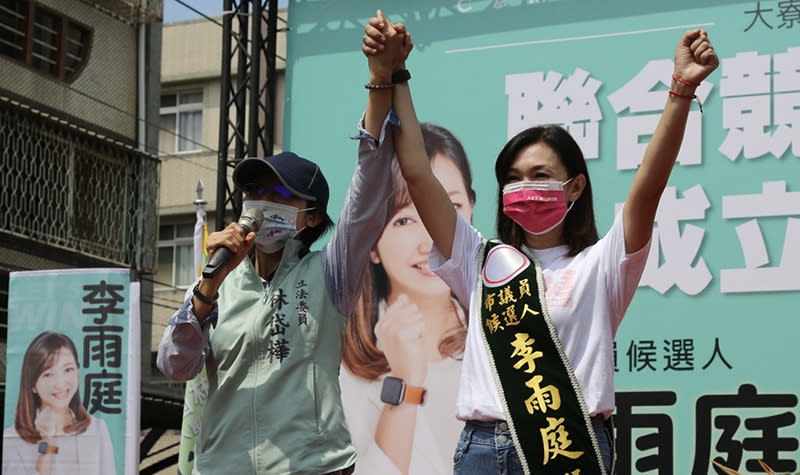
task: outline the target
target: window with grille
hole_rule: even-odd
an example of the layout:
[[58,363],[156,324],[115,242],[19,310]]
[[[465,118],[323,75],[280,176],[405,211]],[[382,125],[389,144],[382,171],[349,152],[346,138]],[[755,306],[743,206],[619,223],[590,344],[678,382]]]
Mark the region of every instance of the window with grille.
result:
[[160,121],[159,148],[166,153],[201,151],[202,129],[203,91],[192,91],[161,95]]
[[72,82],[78,77],[88,61],[92,39],[92,29],[58,12],[28,0],[0,0],[0,54],[26,65],[35,70],[68,83]]

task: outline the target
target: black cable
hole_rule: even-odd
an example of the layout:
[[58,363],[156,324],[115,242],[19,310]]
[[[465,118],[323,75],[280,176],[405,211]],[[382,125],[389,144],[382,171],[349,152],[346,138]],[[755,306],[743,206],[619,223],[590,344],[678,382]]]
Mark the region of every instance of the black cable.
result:
[[193,7],[186,3],[181,0],[173,0],[177,3],[181,5],[198,14],[207,20],[218,25],[218,26],[223,27],[223,25],[214,19],[208,16],[202,12]]
[[[221,27],[225,27],[215,19],[207,15],[193,7],[181,0],[173,0],[177,3],[183,6],[196,13],[205,19]],[[277,19],[288,25],[288,21],[284,18],[276,14]],[[240,41],[240,38],[236,32],[232,32],[232,35]],[[276,54],[276,58],[280,59],[286,63],[286,59]],[[277,31],[288,31],[288,28],[282,28]],[[252,42],[248,39],[246,42],[248,45]],[[223,14],[228,13],[234,13],[232,12],[222,12]]]
[[217,151],[203,144],[190,139],[170,130],[149,122],[145,119],[140,118],[134,114],[124,110],[99,98],[89,95],[89,94],[67,85],[66,88],[112,109],[147,125],[169,133],[185,140],[193,144],[198,145],[210,152],[217,153]]

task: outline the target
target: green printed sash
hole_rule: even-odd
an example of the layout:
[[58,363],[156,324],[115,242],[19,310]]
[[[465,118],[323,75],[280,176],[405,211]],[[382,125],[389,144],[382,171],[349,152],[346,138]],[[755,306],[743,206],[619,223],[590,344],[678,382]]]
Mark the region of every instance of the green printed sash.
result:
[[580,388],[550,318],[545,299],[542,270],[537,260],[510,246],[494,241],[488,241],[481,255],[483,262],[479,279],[482,328],[507,421],[526,474],[588,475],[605,474],[599,448]]

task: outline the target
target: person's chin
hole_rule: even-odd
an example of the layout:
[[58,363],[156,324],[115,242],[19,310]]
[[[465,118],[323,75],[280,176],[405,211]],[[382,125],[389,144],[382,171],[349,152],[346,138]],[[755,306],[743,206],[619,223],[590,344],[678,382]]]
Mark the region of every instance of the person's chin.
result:
[[50,409],[55,411],[62,410],[69,407],[70,400],[65,400],[59,399],[57,400],[52,400],[48,401],[42,405],[42,409],[46,408],[50,408]]

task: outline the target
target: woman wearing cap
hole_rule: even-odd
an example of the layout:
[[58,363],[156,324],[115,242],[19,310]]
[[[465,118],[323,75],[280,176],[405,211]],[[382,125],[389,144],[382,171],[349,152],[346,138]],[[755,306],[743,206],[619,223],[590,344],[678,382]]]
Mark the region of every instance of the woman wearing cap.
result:
[[[317,252],[308,249],[333,223],[327,214],[328,185],[318,165],[289,152],[266,158],[247,158],[234,170],[234,181],[245,193],[244,210],[259,209],[265,218],[257,233],[244,234],[237,222],[209,236],[208,247],[210,254],[224,246],[234,255],[216,276],[200,279],[186,294],[185,302],[171,319],[158,350],[158,368],[171,379],[184,382],[198,374],[205,363],[209,381],[209,392],[196,449],[194,473],[282,473],[347,474],[353,471],[356,456],[344,419],[338,381],[346,317],[353,312],[369,260],[369,254],[386,221],[388,197],[392,190],[390,168],[393,147],[388,116],[392,100],[392,88],[371,89],[359,136],[360,142],[358,163],[340,217],[329,243]],[[369,60],[372,83],[390,83],[392,72],[402,68],[409,49],[402,27],[386,38],[387,55]],[[253,258],[245,258],[254,246]]]

